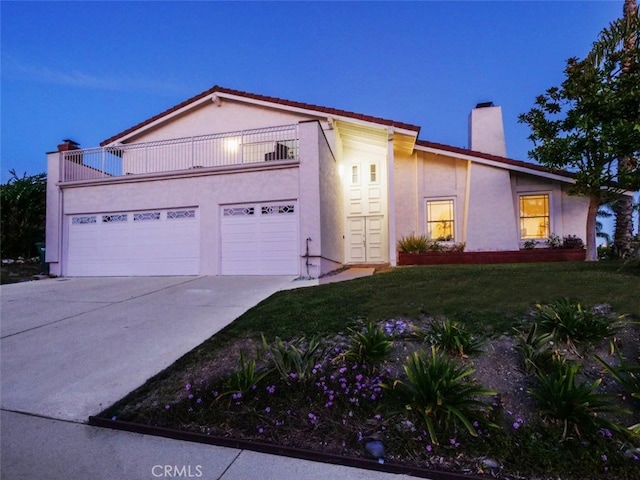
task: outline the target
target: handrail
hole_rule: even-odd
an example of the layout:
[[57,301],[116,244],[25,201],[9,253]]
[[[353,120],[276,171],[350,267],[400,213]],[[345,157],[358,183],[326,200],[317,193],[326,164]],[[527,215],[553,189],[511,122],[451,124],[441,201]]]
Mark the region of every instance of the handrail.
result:
[[125,144],[66,151],[61,154],[61,181],[94,180],[129,175],[169,172],[201,168],[246,164],[282,160],[299,159],[298,125],[290,125],[212,134],[131,144]]

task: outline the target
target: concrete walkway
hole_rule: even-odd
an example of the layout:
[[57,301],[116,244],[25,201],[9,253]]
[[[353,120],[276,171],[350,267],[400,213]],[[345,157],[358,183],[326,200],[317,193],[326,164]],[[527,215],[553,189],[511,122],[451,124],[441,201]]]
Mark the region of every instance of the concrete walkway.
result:
[[[162,478],[251,479],[361,479],[386,480],[400,476],[221,447],[216,447],[87,426],[87,419],[140,385],[262,300],[278,290],[311,286],[323,281],[295,281],[290,277],[151,277],[147,278],[91,278],[55,279],[1,286],[2,320],[0,325],[1,385],[2,398],[0,465],[1,479],[145,479]],[[331,281],[346,280],[374,272],[357,270],[336,275]]]

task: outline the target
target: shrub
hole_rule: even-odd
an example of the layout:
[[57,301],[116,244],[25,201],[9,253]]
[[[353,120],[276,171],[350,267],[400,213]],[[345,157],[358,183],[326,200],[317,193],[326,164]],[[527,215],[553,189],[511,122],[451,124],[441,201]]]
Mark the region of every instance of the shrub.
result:
[[465,243],[442,243],[437,240],[428,239],[425,235],[411,235],[406,237],[402,237],[398,244],[398,249],[400,253],[413,253],[440,252],[463,252],[465,247]]
[[564,236],[562,242],[562,248],[567,249],[584,249],[585,246],[583,240],[575,235]]
[[618,355],[619,364],[615,366],[607,364],[602,358],[596,355],[595,358],[605,369],[609,374],[613,376],[624,389],[635,399],[640,400],[640,365],[627,362],[622,356]]
[[264,336],[262,336],[262,347],[264,351],[268,353],[273,364],[277,372],[283,380],[288,381],[295,379],[302,382],[306,381],[313,376],[313,372],[316,368],[318,364],[323,362],[325,352],[320,341],[315,336],[306,344],[304,337],[288,343],[283,342],[278,336],[272,344],[268,344]]
[[256,389],[258,383],[271,372],[269,370],[259,373],[256,367],[256,361],[253,359],[246,361],[244,356],[244,352],[240,351],[239,368],[232,372],[225,384],[225,390],[218,396],[218,400],[232,394],[236,398],[242,398],[252,391]]
[[522,370],[527,374],[536,374],[550,371],[552,364],[554,353],[550,347],[550,343],[554,336],[550,333],[538,334],[538,326],[535,322],[527,333],[517,330],[516,343],[515,349],[520,353],[522,364]]
[[442,348],[449,353],[462,356],[462,357],[479,353],[481,351],[483,342],[479,340],[474,339],[473,335],[469,332],[459,323],[448,319],[444,319],[440,321],[434,321],[430,326],[430,330],[424,334],[424,339],[432,344]]
[[399,252],[404,253],[423,253],[427,251],[427,245],[429,241],[424,235],[411,235],[406,237],[403,236],[398,243],[398,248]]
[[[622,356],[618,355],[619,363],[617,366],[613,366],[606,363],[603,359],[596,355],[595,358],[605,369],[609,374],[613,376],[620,385],[634,398],[640,402],[640,365],[627,362]],[[628,426],[628,430],[635,435],[640,435],[640,423]]]
[[547,305],[537,304],[534,316],[542,333],[551,333],[556,340],[563,341],[574,347],[576,342],[584,342],[588,344],[597,343],[610,336],[614,335],[619,329],[605,317],[598,315],[591,310],[585,308],[579,303],[570,299],[564,298]]
[[546,241],[547,246],[551,248],[557,249],[562,247],[562,242],[561,238],[557,235],[552,233]]
[[372,368],[386,358],[390,353],[393,342],[381,327],[369,322],[362,331],[357,331],[350,329],[351,333],[349,340],[349,344],[345,352],[338,357],[340,359],[346,359],[362,365],[367,365]]
[[536,240],[528,240],[524,242],[523,247],[525,249],[535,249],[538,243]]
[[460,364],[449,358],[442,352],[438,353],[436,347],[431,347],[431,356],[422,351],[415,352],[407,358],[403,367],[407,381],[397,380],[391,385],[383,384],[383,388],[393,393],[403,412],[414,412],[424,423],[433,444],[438,444],[438,434],[449,433],[461,423],[471,435],[478,436],[472,423],[475,416],[488,407],[476,397],[481,396],[492,396],[498,393],[483,388],[467,378],[476,370]]
[[628,413],[627,411],[611,404],[607,395],[594,393],[601,382],[601,378],[590,384],[586,383],[576,384],[575,377],[581,366],[570,362],[560,357],[554,357],[552,373],[538,375],[538,385],[531,390],[531,394],[536,398],[541,408],[540,413],[542,417],[555,423],[561,423],[563,427],[562,440],[566,439],[569,427],[573,427],[576,434],[580,436],[579,427],[605,427],[619,429],[616,425],[602,417],[601,413]]

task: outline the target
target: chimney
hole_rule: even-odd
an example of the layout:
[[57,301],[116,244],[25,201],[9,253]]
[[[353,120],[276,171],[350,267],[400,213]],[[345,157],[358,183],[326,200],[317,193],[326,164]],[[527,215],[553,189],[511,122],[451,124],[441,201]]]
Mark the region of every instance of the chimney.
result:
[[506,147],[501,107],[494,106],[493,102],[484,102],[478,104],[471,112],[469,118],[469,147],[471,150],[503,157],[506,157]]
[[69,139],[64,139],[62,144],[57,145],[58,151],[58,152],[62,152],[66,151],[77,150],[79,149],[79,143]]

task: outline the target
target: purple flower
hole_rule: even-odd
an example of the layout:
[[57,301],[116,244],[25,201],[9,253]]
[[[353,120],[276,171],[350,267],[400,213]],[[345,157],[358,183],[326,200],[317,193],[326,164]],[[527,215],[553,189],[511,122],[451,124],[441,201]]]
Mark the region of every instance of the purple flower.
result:
[[166,410],[170,409],[172,407],[168,404],[166,404],[165,407]]
[[275,385],[269,385],[271,386],[267,386],[266,389],[268,392],[268,393],[272,394],[274,393],[276,389]]
[[599,431],[599,434],[608,438],[610,438],[612,437],[612,433],[609,429],[605,428],[601,428]]
[[268,405],[265,409],[265,410],[266,413],[270,413],[271,411],[271,409]]
[[189,400],[193,399],[194,395],[193,394],[189,394],[188,397],[188,399],[191,399]]
[[602,461],[605,462],[608,460],[607,455],[603,454],[601,457]]
[[185,387],[186,391],[189,391],[191,388],[191,384],[189,383],[187,383]]
[[199,404],[202,403],[202,398],[198,398],[196,402]]
[[433,449],[432,444],[431,446],[430,444],[425,447],[425,448],[427,452],[431,452]]
[[514,422],[513,424],[513,428],[516,429],[517,429],[521,426],[520,425],[518,422]]
[[265,431],[264,430],[262,427],[258,427],[258,433],[261,434]]

